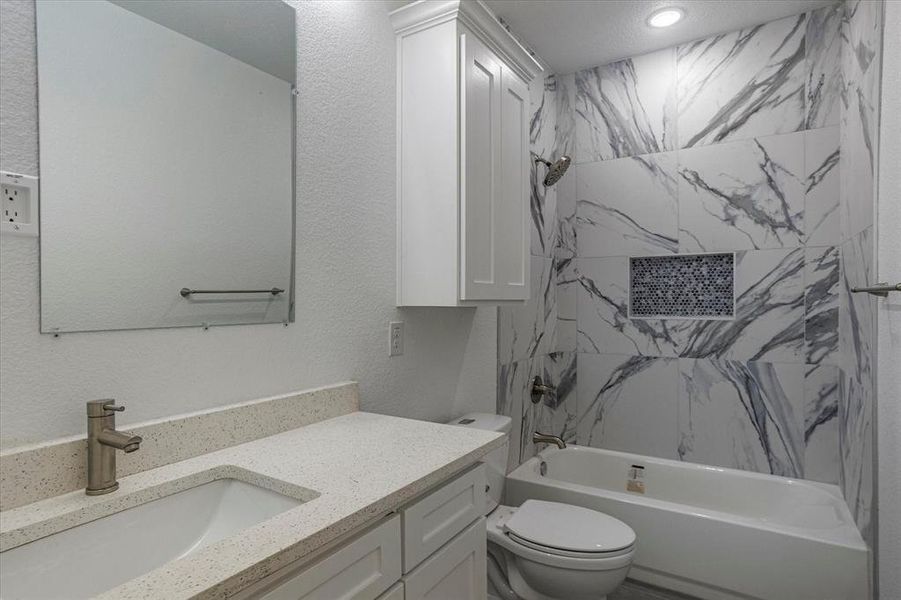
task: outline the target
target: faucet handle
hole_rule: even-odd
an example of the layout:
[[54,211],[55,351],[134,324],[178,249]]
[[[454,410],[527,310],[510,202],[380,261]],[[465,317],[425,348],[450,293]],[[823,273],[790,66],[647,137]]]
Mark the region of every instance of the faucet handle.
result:
[[87,414],[88,417],[101,417],[108,416],[108,412],[112,411],[117,412],[125,411],[125,406],[115,406],[115,399],[101,399],[86,402]]

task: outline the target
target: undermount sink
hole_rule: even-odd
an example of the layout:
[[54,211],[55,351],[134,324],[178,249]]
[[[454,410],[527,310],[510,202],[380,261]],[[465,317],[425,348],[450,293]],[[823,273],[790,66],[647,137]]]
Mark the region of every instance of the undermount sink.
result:
[[187,556],[202,548],[302,504],[302,500],[232,478],[216,480],[118,512],[0,553],[0,596],[5,600],[20,598],[36,599],[85,598],[92,597],[174,560]]

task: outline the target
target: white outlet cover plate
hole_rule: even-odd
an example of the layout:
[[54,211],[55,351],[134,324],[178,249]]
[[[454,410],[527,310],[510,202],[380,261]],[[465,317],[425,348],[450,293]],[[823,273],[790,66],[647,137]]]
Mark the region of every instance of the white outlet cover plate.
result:
[[[28,222],[10,222],[4,218],[0,223],[0,233],[28,237],[38,237],[39,195],[38,178],[26,175],[0,171],[0,189],[9,189],[13,188],[26,191],[30,205],[28,213],[30,217]],[[1,200],[7,201],[5,194]]]
[[404,355],[404,322],[399,321],[389,323],[389,357]]

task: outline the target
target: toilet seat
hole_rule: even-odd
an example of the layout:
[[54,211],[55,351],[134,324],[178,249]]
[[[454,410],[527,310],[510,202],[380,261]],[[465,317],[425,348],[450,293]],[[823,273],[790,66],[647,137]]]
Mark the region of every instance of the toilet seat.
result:
[[615,518],[597,511],[578,506],[561,503],[527,499],[504,523],[504,530],[512,536],[530,546],[550,552],[579,557],[596,557],[599,553],[609,557],[611,552],[619,552],[634,546],[636,539],[635,533],[629,526]]
[[[507,530],[508,523],[530,502],[539,502],[530,500],[520,508],[500,506],[490,514],[487,523],[488,540],[496,544],[516,556],[548,566],[578,571],[604,571],[620,569],[631,564],[635,553],[634,532],[631,545],[608,551],[586,552],[544,545],[524,538]],[[600,517],[613,518],[594,511],[590,511]],[[569,507],[558,503],[543,503]],[[524,516],[532,518],[530,510]],[[628,527],[617,521],[630,531]],[[571,540],[567,545],[573,545]]]
[[534,543],[508,531],[507,536],[516,543],[529,548],[557,556],[566,557],[588,559],[605,559],[627,554],[634,550],[634,544],[617,550],[596,552],[589,552],[573,551]]

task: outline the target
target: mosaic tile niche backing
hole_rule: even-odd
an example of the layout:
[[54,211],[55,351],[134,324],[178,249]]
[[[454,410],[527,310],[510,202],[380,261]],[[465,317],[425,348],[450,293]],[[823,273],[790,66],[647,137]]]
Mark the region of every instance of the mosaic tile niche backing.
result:
[[734,317],[734,253],[712,254],[636,257],[630,258],[630,316],[634,318],[651,317],[724,318]]

